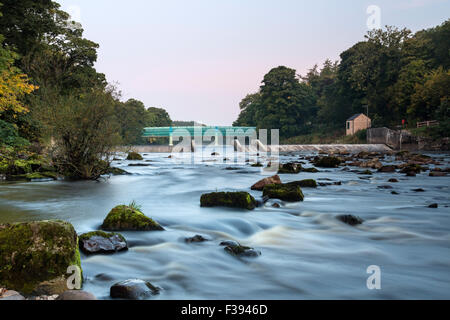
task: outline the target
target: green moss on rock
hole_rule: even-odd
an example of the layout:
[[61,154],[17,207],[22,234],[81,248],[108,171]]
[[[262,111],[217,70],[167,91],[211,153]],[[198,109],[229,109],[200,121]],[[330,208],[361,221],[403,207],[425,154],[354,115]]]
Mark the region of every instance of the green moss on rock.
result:
[[317,182],[313,179],[307,179],[305,180],[297,181],[289,183],[286,184],[292,186],[297,186],[303,188],[317,188],[318,186]]
[[296,185],[284,184],[278,185],[275,184],[264,187],[263,194],[264,197],[268,197],[271,199],[277,199],[290,202],[298,202],[304,200],[304,196],[300,187]]
[[256,207],[256,201],[249,193],[245,192],[214,192],[216,193],[202,194],[200,201],[202,207],[224,207],[241,208],[245,209],[252,210]]
[[121,205],[112,209],[108,215],[105,219],[102,225],[102,229],[108,231],[160,231],[165,230],[157,222],[150,218],[146,216],[140,211],[125,205]]
[[113,236],[118,236],[122,241],[126,242],[126,240],[121,234],[117,233],[110,233],[102,231],[92,231],[94,232],[90,232],[80,235],[79,237],[79,241],[83,241],[91,239],[93,237],[98,237],[109,238]]
[[135,160],[139,161],[143,160],[143,157],[138,153],[134,152],[130,152],[127,157],[127,160],[137,161]]
[[75,265],[81,269],[80,253],[78,247],[78,237],[73,227],[70,223],[62,221],[42,221],[7,225],[0,225],[0,285],[25,294],[60,294],[67,289],[66,279],[68,267]]

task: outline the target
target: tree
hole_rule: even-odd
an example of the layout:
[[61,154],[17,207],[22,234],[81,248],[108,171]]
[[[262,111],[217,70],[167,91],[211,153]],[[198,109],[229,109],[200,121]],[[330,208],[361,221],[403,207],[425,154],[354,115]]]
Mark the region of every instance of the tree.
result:
[[241,112],[237,120],[232,124],[235,126],[239,126],[250,127],[257,126],[256,115],[257,110],[261,107],[261,95],[259,92],[257,93],[247,95],[241,102],[240,105]]
[[415,119],[424,121],[433,119],[437,116],[441,120],[448,120],[449,110],[449,103],[450,95],[449,91],[450,85],[450,70],[445,70],[441,67],[427,75],[423,84],[416,84],[415,91],[411,98],[411,105],[408,110],[408,114]]
[[273,129],[280,129],[280,137],[288,137],[307,132],[307,126],[309,120],[310,122],[316,113],[314,97],[311,87],[304,83],[300,83],[296,75],[296,71],[287,67],[282,66],[272,69],[269,73],[265,75],[261,89],[261,107],[257,109],[255,116],[258,128]]
[[26,95],[34,91],[37,87],[29,83],[28,76],[24,74],[17,68],[13,64],[18,55],[3,46],[3,36],[0,35],[0,115],[6,111],[11,111],[14,113],[24,113],[28,111],[28,109],[21,99]]
[[50,90],[46,89],[39,103],[39,112],[42,122],[45,123],[48,134],[53,140],[51,153],[54,163],[60,172],[66,176],[75,179],[97,179],[102,175],[106,173],[109,167],[109,162],[115,147],[120,141],[120,137],[118,133],[118,125],[115,120],[114,107],[115,101],[112,92],[99,89],[94,89],[80,93],[62,96],[58,94],[58,90]]
[[120,127],[119,133],[122,138],[122,143],[126,145],[134,145],[143,143],[142,134],[143,128],[147,125],[149,121],[149,117],[146,109],[144,104],[140,101],[133,99],[131,99],[124,103],[119,101],[118,100],[115,106],[115,116]]
[[165,109],[159,108],[150,107],[147,110],[148,117],[146,121],[146,127],[167,127],[172,125],[172,121],[169,115]]

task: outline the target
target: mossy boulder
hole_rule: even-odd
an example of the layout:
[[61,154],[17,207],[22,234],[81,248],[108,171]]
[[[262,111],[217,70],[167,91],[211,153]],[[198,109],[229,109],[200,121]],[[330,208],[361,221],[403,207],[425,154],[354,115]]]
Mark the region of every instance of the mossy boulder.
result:
[[201,207],[223,207],[240,208],[250,210],[254,210],[257,204],[255,199],[249,193],[245,192],[215,192],[213,193],[203,194],[200,199]]
[[57,220],[22,223],[7,225],[0,225],[0,287],[4,287],[21,292],[26,295],[47,295],[60,294],[67,290],[67,277],[73,275],[67,273],[68,266],[78,266],[81,271],[81,266],[77,235],[72,225],[67,222]]
[[146,216],[140,211],[136,209],[129,206],[123,205],[119,205],[111,210],[103,222],[101,229],[108,231],[161,231],[165,229],[152,219]]
[[295,163],[291,162],[291,163],[282,164],[279,169],[278,174],[297,174],[302,171],[302,165],[299,163]]
[[279,185],[273,184],[265,187],[263,191],[263,196],[272,199],[277,199],[290,202],[299,202],[304,200],[304,196],[300,187],[296,185],[283,184]]
[[292,186],[297,186],[303,188],[317,188],[318,186],[316,180],[312,179],[304,179],[306,180],[297,181],[289,183],[286,184]]
[[335,168],[339,166],[342,162],[339,158],[335,157],[316,157],[313,162],[316,167],[327,168]]
[[143,159],[143,158],[139,153],[135,152],[130,152],[129,154],[128,152],[127,160],[134,161],[142,161]]
[[126,239],[120,234],[116,233],[108,233],[101,231],[95,231],[93,232],[85,233],[79,237],[79,243],[80,249],[83,253],[88,254],[100,254],[104,253],[107,254],[127,250],[128,246]]

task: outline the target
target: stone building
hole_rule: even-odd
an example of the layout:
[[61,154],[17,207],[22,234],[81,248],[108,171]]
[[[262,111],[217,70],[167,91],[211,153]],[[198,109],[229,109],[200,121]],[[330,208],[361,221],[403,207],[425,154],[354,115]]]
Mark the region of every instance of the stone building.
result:
[[362,114],[357,114],[348,119],[346,123],[346,135],[353,135],[359,131],[371,128],[371,119],[365,115],[361,113]]

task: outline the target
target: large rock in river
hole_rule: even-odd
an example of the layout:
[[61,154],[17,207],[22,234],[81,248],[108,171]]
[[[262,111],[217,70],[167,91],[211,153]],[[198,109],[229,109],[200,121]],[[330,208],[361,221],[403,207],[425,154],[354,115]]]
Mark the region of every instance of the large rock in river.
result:
[[340,159],[336,157],[316,157],[313,162],[316,167],[327,168],[336,168],[342,163],[341,159]]
[[134,300],[139,300],[148,298],[154,295],[159,294],[160,288],[153,286],[150,282],[138,279],[132,279],[124,281],[114,284],[110,289],[110,294],[111,298],[119,299]]
[[254,184],[251,188],[251,190],[253,190],[262,191],[266,185],[275,184],[282,184],[282,182],[279,176],[278,175],[274,175],[276,176],[269,177],[261,180]]
[[143,158],[139,153],[135,152],[130,152],[127,157],[127,160],[133,160],[137,161],[135,160],[142,161],[143,159]]
[[96,231],[81,235],[79,238],[79,243],[81,251],[86,254],[90,254],[113,253],[129,249],[128,248],[127,241],[122,235],[115,233],[108,233],[100,231]]
[[103,222],[101,229],[108,231],[161,231],[165,229],[152,219],[146,216],[140,211],[136,209],[129,206],[123,205],[119,205],[111,210],[110,212]]
[[302,165],[299,163],[292,163],[294,162],[290,163],[282,164],[279,169],[278,174],[297,174],[301,172],[302,170]]
[[263,196],[267,197],[271,199],[277,199],[290,202],[299,202],[304,200],[304,196],[300,187],[295,185],[284,184],[280,185],[269,185],[264,188],[263,192]]
[[67,278],[74,275],[68,272],[68,267],[78,267],[81,274],[81,266],[77,233],[69,222],[59,221],[46,221],[22,223],[9,225],[0,225],[0,285],[27,295],[47,295],[60,294],[67,290]]
[[245,192],[214,192],[216,193],[203,194],[200,199],[201,207],[224,207],[241,208],[251,210],[255,209],[257,203],[255,199],[249,193]]

